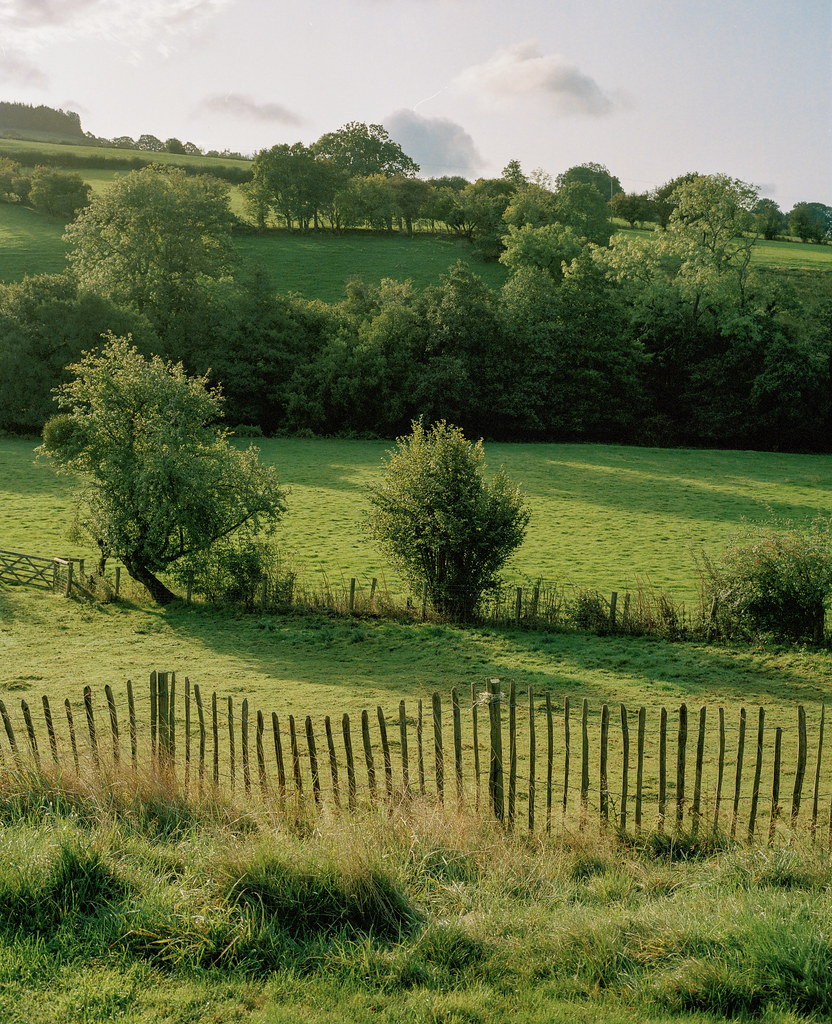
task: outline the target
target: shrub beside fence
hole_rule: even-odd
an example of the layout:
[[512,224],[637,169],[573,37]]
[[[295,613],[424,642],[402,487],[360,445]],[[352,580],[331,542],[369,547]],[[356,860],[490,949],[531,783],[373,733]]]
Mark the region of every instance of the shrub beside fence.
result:
[[509,828],[565,832],[588,829],[595,818],[602,831],[726,836],[747,841],[808,828],[814,842],[820,832],[832,846],[832,795],[823,762],[825,709],[821,706],[810,729],[804,706],[797,707],[794,725],[769,725],[764,707],[753,717],[742,707],[735,727],[726,722],[725,708],[631,709],[610,702],[594,709],[584,700],[555,707],[548,692],[542,701],[493,679],[461,696],[459,690],[401,703],[392,715],[380,708],[313,721],[312,717],[279,716],[202,690],[188,679],[178,688],[175,673],[153,672],[148,687],[137,694],[129,680],[121,699],[106,685],[103,703],[85,686],[82,701],[65,700],[59,713],[42,697],[42,716],[21,699],[17,720],[1,700],[0,771],[83,774],[89,771],[116,780],[122,775],[164,779],[167,786],[186,794],[241,793],[245,798],[354,812],[361,806],[395,806],[418,798],[494,816]]

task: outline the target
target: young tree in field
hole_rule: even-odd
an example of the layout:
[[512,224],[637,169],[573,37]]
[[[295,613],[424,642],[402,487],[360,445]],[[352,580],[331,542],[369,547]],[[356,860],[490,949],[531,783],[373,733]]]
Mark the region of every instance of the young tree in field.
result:
[[481,596],[496,585],[499,571],[511,553],[521,544],[530,515],[518,489],[501,470],[490,480],[486,479],[482,442],[470,443],[459,429],[443,421],[426,430],[421,421],[413,422],[411,435],[397,439],[397,449],[389,454],[383,481],[370,490],[369,531],[382,550],[413,587],[426,586],[431,605],[439,614],[453,621],[470,621]]
[[28,200],[33,207],[54,216],[62,217],[66,222],[75,216],[76,212],[88,203],[91,190],[79,173],[65,171],[45,166],[35,166],[29,183]]
[[88,354],[72,368],[74,379],[57,389],[57,400],[63,412],[47,422],[39,452],[51,458],[58,471],[83,475],[86,481],[79,496],[78,525],[100,547],[102,563],[109,557],[120,558],[131,577],[144,585],[154,600],[164,605],[176,597],[157,576],[180,558],[197,556],[236,532],[274,526],[284,510],[284,497],[273,469],[260,466],[254,446],[241,453],[230,445],[225,431],[215,425],[221,413],[221,396],[207,387],[205,378],[189,378],[181,367],[154,357],[148,362],[127,340],[111,337],[101,354]]
[[117,178],[107,191],[96,196],[67,229],[65,240],[69,243],[68,264],[82,286],[147,314],[162,333],[168,319],[188,307],[193,288],[203,278],[220,278],[230,271],[233,251],[230,234],[232,218],[228,203],[229,185],[209,176],[187,176],[182,169],[149,166]]

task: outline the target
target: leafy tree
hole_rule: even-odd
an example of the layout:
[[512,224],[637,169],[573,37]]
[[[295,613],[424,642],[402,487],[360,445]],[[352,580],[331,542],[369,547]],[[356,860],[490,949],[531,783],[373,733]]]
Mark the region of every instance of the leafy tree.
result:
[[80,358],[84,352],[98,349],[106,332],[130,333],[137,346],[146,353],[158,345],[158,339],[146,319],[133,311],[118,308],[110,300],[92,293],[81,291],[68,274],[26,277],[23,281],[0,286],[0,429],[38,434],[53,411],[52,390],[69,379],[66,367]]
[[613,216],[627,221],[632,228],[638,223],[652,220],[655,212],[651,201],[646,193],[631,193],[617,192],[608,203]]
[[617,193],[622,191],[620,180],[610,172],[606,166],[592,162],[582,164],[571,167],[557,176],[556,181],[556,187],[558,191],[573,182],[592,186],[606,203]]
[[540,184],[529,181],[517,187],[510,201],[503,214],[505,224],[519,228],[525,225],[530,225],[536,227],[549,224],[556,220],[555,197],[551,190]]
[[663,230],[667,227],[670,217],[677,205],[675,197],[676,190],[681,184],[690,181],[699,176],[697,172],[688,172],[672,179],[653,190],[650,196],[656,221]]
[[521,227],[510,226],[504,240],[505,249],[499,260],[513,272],[526,268],[536,268],[546,271],[556,282],[562,278],[564,265],[569,263],[580,253],[583,246],[583,239],[569,226],[559,223],[540,226],[526,224]]
[[810,241],[820,243],[832,237],[832,208],[821,203],[812,203],[803,202],[795,204],[789,215],[789,228],[792,234],[796,235],[804,242]]
[[417,174],[420,166],[404,153],[400,145],[392,140],[383,125],[351,122],[336,131],[323,135],[312,147],[316,156],[332,162],[350,177],[380,174],[390,177],[397,175],[411,176]]
[[600,245],[608,245],[611,232],[609,203],[592,183],[569,180],[560,185],[554,197],[554,220],[574,228],[575,234],[588,241]]
[[8,202],[14,202],[26,200],[29,190],[29,179],[24,174],[20,164],[6,157],[0,157],[0,200]]
[[82,286],[147,313],[161,334],[170,318],[188,307],[190,294],[201,278],[220,278],[231,269],[233,251],[230,233],[232,218],[228,203],[229,185],[209,176],[188,176],[181,168],[149,166],[117,178],[107,191],[97,195],[68,228],[64,239],[69,243],[68,264]]
[[398,213],[404,220],[408,237],[413,235],[413,222],[420,217],[429,202],[433,187],[427,182],[421,179],[413,177],[406,177],[399,175],[391,180],[395,205]]
[[164,605],[176,597],[157,576],[179,559],[196,556],[238,531],[274,525],[284,510],[284,497],[273,470],[259,465],[255,447],[241,453],[230,445],[225,432],[214,425],[221,414],[221,395],[208,389],[205,378],[189,378],[182,367],[155,357],[148,361],[126,340],[113,337],[100,354],[88,354],[71,369],[75,377],[56,391],[62,413],[47,422],[39,451],[51,459],[59,472],[83,474],[87,481],[79,497],[78,527],[98,545],[103,563],[108,557],[120,558],[131,577],[144,585],[154,600]]
[[755,230],[767,240],[772,240],[787,227],[787,219],[774,200],[768,198],[764,198],[757,201],[752,210]]
[[489,481],[485,476],[485,459],[481,441],[473,444],[467,440],[461,430],[443,421],[426,430],[421,421],[415,421],[410,435],[398,438],[396,450],[389,453],[383,481],[371,489],[367,527],[378,545],[414,588],[425,585],[431,605],[441,615],[455,621],[470,621],[483,594],[497,584],[498,574],[508,557],[522,542],[530,514],[517,487],[510,482],[502,469]]
[[62,217],[66,222],[75,216],[76,212],[88,203],[91,190],[79,173],[63,171],[48,166],[36,166],[32,173],[29,185],[28,200],[34,208],[55,216]]

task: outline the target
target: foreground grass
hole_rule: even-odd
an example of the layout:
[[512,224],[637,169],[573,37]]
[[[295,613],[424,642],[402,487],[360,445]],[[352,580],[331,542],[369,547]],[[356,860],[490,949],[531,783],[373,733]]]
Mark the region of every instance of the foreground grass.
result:
[[441,814],[428,803],[347,820],[205,802],[190,805],[150,786],[98,789],[88,781],[46,784],[4,777],[0,781],[0,1013],[7,1022],[68,1021],[357,1021],[493,1024],[504,1021],[557,1022],[715,1021],[738,1017],[778,1023],[826,1019],[832,1011],[832,905],[828,899],[832,870],[828,851],[799,847],[769,849],[659,844],[650,836],[634,847],[588,836],[518,838],[463,814]]

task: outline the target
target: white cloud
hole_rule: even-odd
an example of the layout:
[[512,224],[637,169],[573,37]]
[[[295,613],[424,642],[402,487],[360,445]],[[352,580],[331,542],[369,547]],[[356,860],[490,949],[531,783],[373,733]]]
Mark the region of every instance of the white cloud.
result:
[[233,94],[209,97],[202,101],[195,112],[196,116],[208,114],[217,114],[254,121],[290,125],[299,125],[303,123],[302,117],[287,108],[275,103],[258,103],[249,96]]
[[13,51],[0,49],[0,81],[11,83],[17,86],[22,86],[40,88],[46,88],[49,83],[48,77],[39,67],[23,54]]
[[3,27],[3,41],[30,49],[57,39],[100,37],[120,41],[129,45],[148,38],[158,40],[161,35],[173,35],[192,31],[195,26],[231,4],[232,0],[137,0],[29,0],[0,0],[0,23]]
[[400,144],[405,153],[419,164],[421,176],[470,175],[483,166],[484,162],[477,149],[473,139],[462,126],[448,119],[423,117],[412,110],[402,109],[384,119],[384,124],[393,140]]
[[600,116],[608,114],[613,110],[613,101],[601,88],[596,81],[560,55],[543,53],[536,43],[530,42],[497,51],[488,61],[465,69],[453,82],[467,92],[505,99],[513,97],[542,97],[561,114]]

